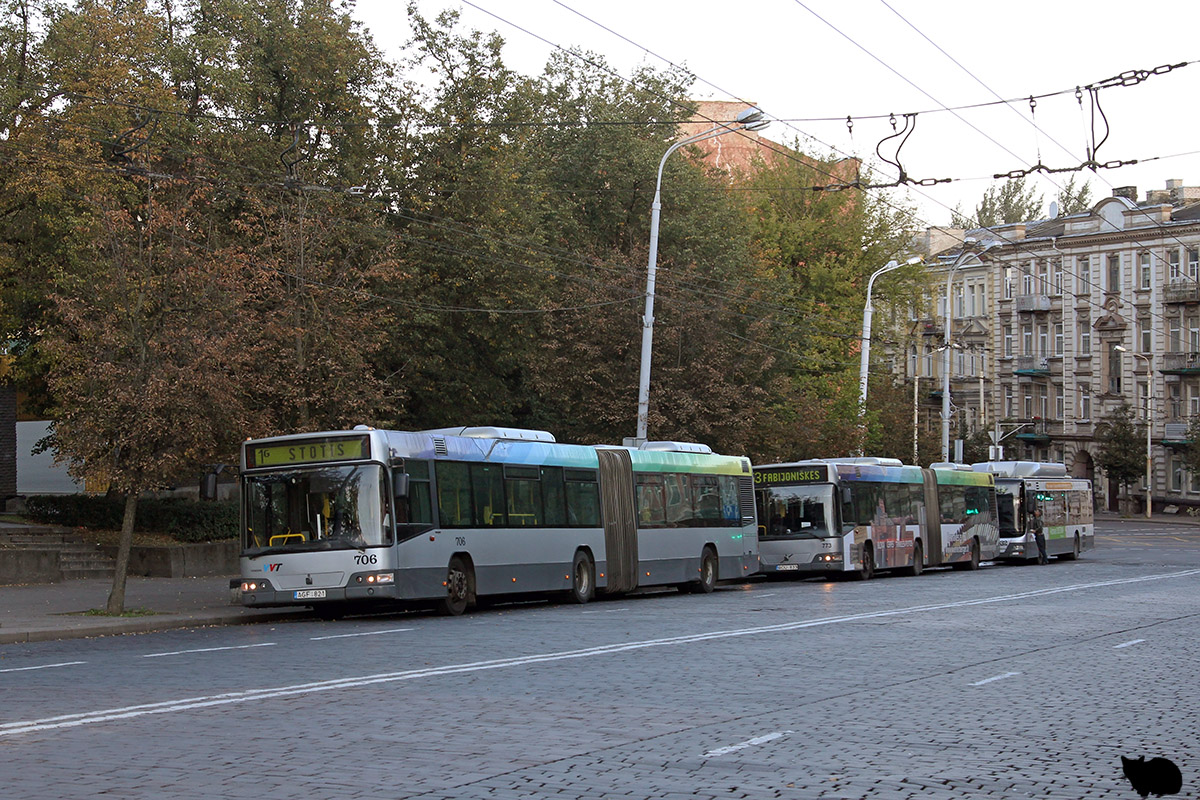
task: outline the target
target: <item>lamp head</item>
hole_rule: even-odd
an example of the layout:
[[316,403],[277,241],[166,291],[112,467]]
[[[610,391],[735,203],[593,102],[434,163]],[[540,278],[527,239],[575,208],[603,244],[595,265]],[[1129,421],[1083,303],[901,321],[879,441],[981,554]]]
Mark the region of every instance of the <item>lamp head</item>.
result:
[[739,125],[747,126],[758,121],[763,120],[764,115],[762,111],[756,107],[749,107],[738,113],[735,119]]

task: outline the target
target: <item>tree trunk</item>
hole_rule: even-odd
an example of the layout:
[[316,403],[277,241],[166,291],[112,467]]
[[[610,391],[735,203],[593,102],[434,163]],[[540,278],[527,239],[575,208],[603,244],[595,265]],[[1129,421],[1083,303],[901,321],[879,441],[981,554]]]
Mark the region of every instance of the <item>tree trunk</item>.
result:
[[118,615],[124,612],[124,606],[126,582],[138,497],[136,492],[132,492],[126,495],[123,520],[112,588],[108,597],[106,611],[110,614]]

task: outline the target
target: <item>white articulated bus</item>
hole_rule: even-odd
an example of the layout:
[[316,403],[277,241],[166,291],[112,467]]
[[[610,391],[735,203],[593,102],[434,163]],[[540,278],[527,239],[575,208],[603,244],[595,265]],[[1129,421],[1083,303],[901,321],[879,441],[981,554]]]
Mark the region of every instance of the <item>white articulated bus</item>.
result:
[[1065,560],[1075,560],[1082,552],[1095,547],[1092,483],[1085,479],[1069,477],[1064,464],[1048,462],[1004,461],[975,463],[972,469],[993,474],[996,480],[1001,540],[998,558],[1013,561],[1037,560],[1038,552],[1033,536],[1028,530],[1028,520],[1036,506],[1042,508],[1047,554]]
[[706,445],[652,441],[637,448],[559,444],[546,432],[499,428],[457,428],[418,432],[383,431],[361,427],[351,430],[248,440],[242,445],[242,603],[248,606],[310,605],[333,615],[350,607],[408,600],[436,604],[444,613],[461,614],[479,597],[556,592],[582,604],[597,592],[618,593],[651,586],[676,586],[685,591],[710,592],[719,579],[742,579],[759,568],[751,470],[748,458],[714,455]]
[[900,570],[916,576],[927,566],[953,566],[970,570],[995,557],[999,546],[993,478],[963,465],[934,465],[931,469],[905,465],[895,459],[865,457],[813,460],[754,467],[761,567],[764,574],[829,575],[844,573],[867,580],[878,570]]

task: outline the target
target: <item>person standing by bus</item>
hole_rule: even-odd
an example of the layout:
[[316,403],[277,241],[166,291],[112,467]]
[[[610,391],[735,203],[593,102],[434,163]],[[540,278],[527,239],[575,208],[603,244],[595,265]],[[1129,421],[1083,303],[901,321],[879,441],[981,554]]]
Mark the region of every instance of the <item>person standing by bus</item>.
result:
[[1038,551],[1038,564],[1048,564],[1048,559],[1046,549],[1046,544],[1042,514],[1042,509],[1038,506],[1034,510],[1029,522],[1029,528],[1033,535]]

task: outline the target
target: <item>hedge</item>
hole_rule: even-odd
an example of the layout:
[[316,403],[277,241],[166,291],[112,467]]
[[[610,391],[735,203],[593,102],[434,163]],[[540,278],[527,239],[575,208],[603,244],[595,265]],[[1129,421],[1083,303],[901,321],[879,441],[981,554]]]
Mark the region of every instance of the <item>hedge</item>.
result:
[[[137,531],[167,534],[179,542],[198,542],[235,539],[238,535],[239,516],[237,503],[233,501],[217,502],[199,502],[183,498],[141,499],[137,507],[135,526]],[[123,523],[124,499],[103,496],[77,495],[37,495],[26,498],[27,515],[37,522],[73,527],[119,530]]]

